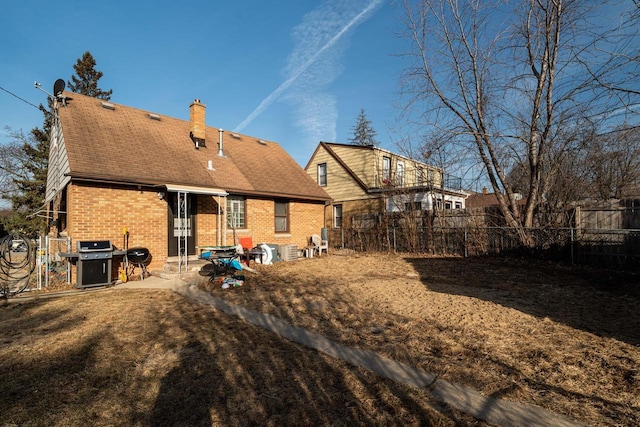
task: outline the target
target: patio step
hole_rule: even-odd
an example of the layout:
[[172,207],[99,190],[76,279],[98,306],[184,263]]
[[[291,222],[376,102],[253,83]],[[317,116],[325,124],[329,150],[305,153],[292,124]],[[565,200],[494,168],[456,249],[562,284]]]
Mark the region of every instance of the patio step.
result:
[[[209,264],[209,261],[200,259],[189,259],[187,263],[187,272],[197,272],[205,265]],[[177,260],[168,260],[164,265],[164,272],[178,272],[179,269]]]
[[183,271],[179,271],[178,261],[171,259],[167,260],[164,265],[162,270],[157,269],[149,271],[151,275],[169,280],[176,279],[189,282],[198,280],[199,275],[198,273],[203,266],[209,263],[208,261],[196,258],[192,259],[190,258],[187,263],[187,267],[185,272],[183,267]]

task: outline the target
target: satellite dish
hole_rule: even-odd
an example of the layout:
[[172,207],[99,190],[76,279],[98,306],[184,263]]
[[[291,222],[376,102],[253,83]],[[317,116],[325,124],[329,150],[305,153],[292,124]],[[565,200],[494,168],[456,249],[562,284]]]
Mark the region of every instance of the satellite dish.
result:
[[55,81],[53,89],[54,96],[58,96],[65,88],[65,84],[64,80],[60,79],[59,79]]

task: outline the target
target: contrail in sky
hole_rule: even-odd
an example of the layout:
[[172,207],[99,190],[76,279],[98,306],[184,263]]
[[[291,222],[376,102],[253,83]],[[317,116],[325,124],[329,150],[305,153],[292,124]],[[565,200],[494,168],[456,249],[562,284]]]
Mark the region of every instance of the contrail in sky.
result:
[[366,18],[368,14],[381,4],[383,0],[372,0],[365,8],[356,15],[312,55],[298,68],[294,70],[290,77],[285,81],[261,102],[257,108],[241,123],[233,130],[239,132],[250,123],[265,110],[288,89],[293,85],[296,81],[310,66],[316,62],[321,55],[336,44],[347,31],[361,23]]

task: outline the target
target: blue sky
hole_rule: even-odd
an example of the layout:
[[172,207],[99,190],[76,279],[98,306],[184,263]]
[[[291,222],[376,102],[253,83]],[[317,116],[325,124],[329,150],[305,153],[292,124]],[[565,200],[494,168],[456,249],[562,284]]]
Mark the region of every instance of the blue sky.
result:
[[[348,142],[360,110],[364,108],[383,148],[397,151],[390,130],[398,113],[394,105],[403,61],[396,54],[403,50],[401,40],[395,35],[401,28],[401,11],[388,0],[297,0],[195,1],[183,2],[159,0],[90,2],[21,0],[4,2],[0,19],[0,86],[33,104],[46,103],[46,95],[33,87],[36,80],[50,93],[56,79],[69,80],[74,73],[73,66],[86,50],[91,52],[104,76],[99,82],[102,89],[114,89],[111,101],[187,120],[189,103],[197,98],[207,105],[207,125],[279,142],[301,166],[305,165],[319,141]],[[0,91],[0,144],[7,141],[5,126],[26,131],[42,124],[42,115],[38,110],[4,91]]]

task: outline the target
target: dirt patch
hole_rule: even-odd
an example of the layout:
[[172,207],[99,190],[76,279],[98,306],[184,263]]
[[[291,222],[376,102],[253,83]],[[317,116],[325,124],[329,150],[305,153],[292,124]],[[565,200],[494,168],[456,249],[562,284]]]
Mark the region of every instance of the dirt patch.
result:
[[635,277],[511,259],[488,259],[436,258],[383,254],[367,255],[334,255],[258,267],[259,275],[247,275],[245,287],[225,290],[207,283],[200,285],[217,296],[258,311],[271,314],[345,344],[372,350],[453,382],[469,385],[486,394],[515,401],[531,403],[571,418],[591,424],[640,425],[640,290]]

